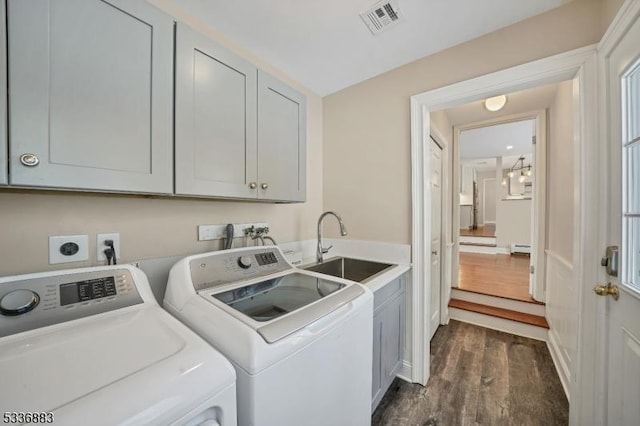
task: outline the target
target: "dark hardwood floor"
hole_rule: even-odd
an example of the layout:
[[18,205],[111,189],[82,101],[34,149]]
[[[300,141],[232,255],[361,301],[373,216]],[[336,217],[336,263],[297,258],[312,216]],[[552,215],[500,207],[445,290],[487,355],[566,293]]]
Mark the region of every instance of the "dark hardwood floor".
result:
[[545,343],[452,320],[449,325],[440,327],[431,343],[431,376],[426,387],[396,379],[373,414],[372,425],[407,426],[418,425],[422,426],[433,425],[452,426],[465,425],[551,426],[568,424],[569,405]]

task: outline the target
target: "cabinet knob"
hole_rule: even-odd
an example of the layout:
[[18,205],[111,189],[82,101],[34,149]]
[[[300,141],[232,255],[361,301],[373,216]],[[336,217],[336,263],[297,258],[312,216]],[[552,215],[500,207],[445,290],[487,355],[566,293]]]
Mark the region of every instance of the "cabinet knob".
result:
[[255,189],[257,186],[256,182],[251,182],[250,181],[249,186],[251,189]]
[[29,153],[25,153],[20,156],[20,161],[24,166],[33,167],[38,165],[39,163],[39,159],[35,154]]
[[267,187],[269,187],[267,183],[262,183],[261,186],[262,189],[265,190],[269,188]]

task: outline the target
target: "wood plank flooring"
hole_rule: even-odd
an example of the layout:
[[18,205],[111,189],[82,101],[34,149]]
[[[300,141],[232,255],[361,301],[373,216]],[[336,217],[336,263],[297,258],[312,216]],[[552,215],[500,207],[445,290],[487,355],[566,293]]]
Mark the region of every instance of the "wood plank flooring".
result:
[[465,253],[460,253],[458,285],[456,287],[460,289],[484,294],[535,303],[529,294],[529,270],[530,258],[526,256],[493,254]]
[[545,317],[492,306],[485,305],[468,301],[455,299],[451,299],[447,306],[484,314],[532,325],[548,329],[550,328],[548,323]]
[[449,325],[440,327],[431,342],[431,376],[426,387],[396,379],[372,416],[372,426],[437,426],[498,425],[537,426],[564,425],[568,424],[569,405],[545,343],[452,320]]
[[473,229],[463,228],[459,231],[461,236],[474,236],[495,237],[495,232],[496,228],[494,224],[486,224],[481,226],[474,230]]

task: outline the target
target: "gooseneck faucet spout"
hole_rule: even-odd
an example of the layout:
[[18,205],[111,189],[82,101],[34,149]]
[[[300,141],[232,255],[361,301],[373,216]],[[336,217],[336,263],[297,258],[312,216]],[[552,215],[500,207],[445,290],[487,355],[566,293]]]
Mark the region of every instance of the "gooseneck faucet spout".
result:
[[339,223],[340,228],[340,232],[342,236],[346,236],[347,232],[346,228],[340,216],[336,213],[332,211],[328,211],[321,214],[318,220],[317,231],[317,239],[318,237],[317,246],[317,262],[322,263],[323,261],[323,254],[325,254],[333,247],[323,248],[322,245],[322,221],[326,215],[331,215],[335,216]]

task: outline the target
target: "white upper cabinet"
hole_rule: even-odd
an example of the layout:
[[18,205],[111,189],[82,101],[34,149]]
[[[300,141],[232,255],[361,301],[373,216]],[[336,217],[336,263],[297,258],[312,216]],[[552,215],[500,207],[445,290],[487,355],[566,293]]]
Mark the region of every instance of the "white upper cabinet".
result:
[[184,24],[178,23],[176,35],[176,63],[175,116],[176,120],[175,151],[175,194],[188,195],[228,197],[235,198],[257,198],[256,134],[257,116],[256,78],[257,68],[252,64],[238,57],[208,38],[194,31]]
[[258,178],[259,198],[277,201],[305,201],[306,193],[306,100],[305,96],[264,72],[258,71]]
[[10,184],[20,186],[51,187],[88,190],[163,193],[173,193],[173,19],[142,0],[9,0],[8,4]]
[[[7,93],[6,66],[0,66],[0,185],[5,185],[8,183],[7,168],[8,149],[7,144],[7,107],[6,103],[7,97]],[[0,58],[6,58],[6,29],[5,2],[0,0]]]
[[258,70],[256,66],[237,56],[205,36],[194,31],[184,24],[178,23],[176,35],[176,74],[175,113],[176,121],[175,160],[176,194],[276,201],[304,201],[306,189],[306,97],[270,76]]

